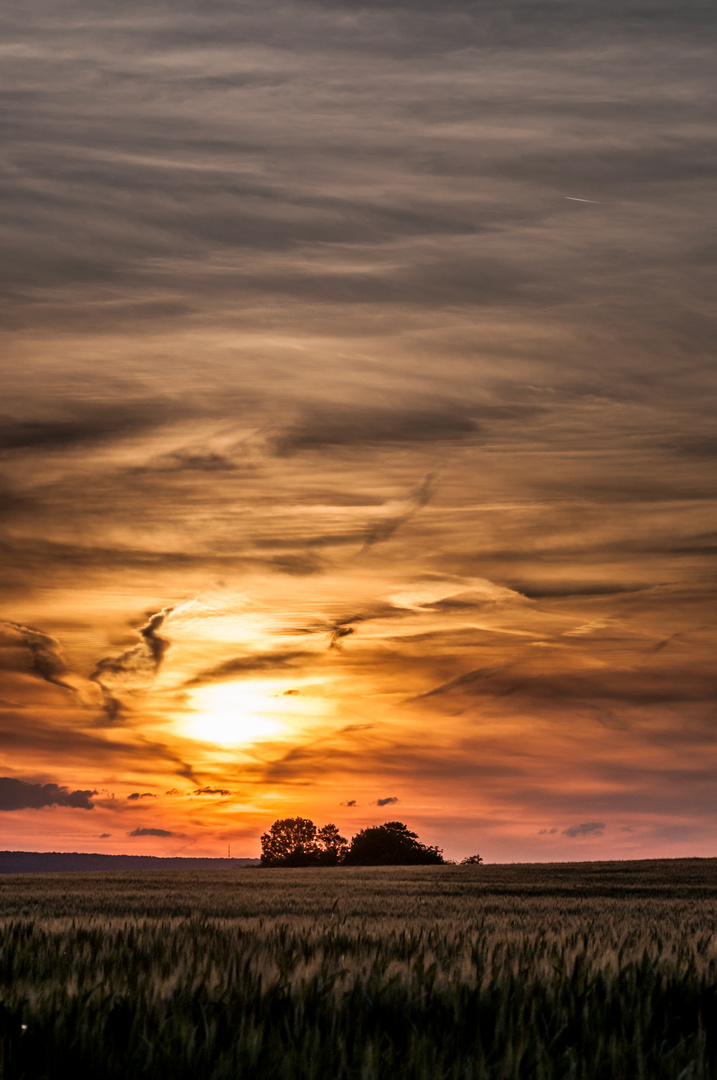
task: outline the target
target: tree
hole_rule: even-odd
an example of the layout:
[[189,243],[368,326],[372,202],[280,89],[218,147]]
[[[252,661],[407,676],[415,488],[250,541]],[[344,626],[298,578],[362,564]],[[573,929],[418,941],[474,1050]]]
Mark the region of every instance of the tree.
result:
[[346,839],[340,835],[338,828],[333,824],[327,824],[317,831],[317,837],[319,852],[319,861],[321,865],[334,866],[342,862],[348,843]]
[[479,865],[483,863],[483,860],[481,856],[477,854],[473,854],[475,855],[468,856],[462,859],[460,865]]
[[361,831],[353,838],[344,858],[345,865],[409,865],[442,864],[444,861],[441,849],[421,844],[416,833],[409,831],[406,825],[400,822],[388,822],[381,826],[370,827]]
[[267,832],[261,836],[261,865],[269,867],[283,866],[292,867],[315,865],[319,862],[319,849],[316,842],[317,830],[313,822],[308,819],[298,817],[276,820]]

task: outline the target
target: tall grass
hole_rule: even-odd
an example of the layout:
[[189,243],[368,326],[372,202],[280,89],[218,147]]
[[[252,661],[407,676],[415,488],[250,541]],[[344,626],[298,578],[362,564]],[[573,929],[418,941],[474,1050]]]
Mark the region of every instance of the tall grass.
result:
[[513,1080],[712,1078],[717,1075],[717,868],[712,860],[685,863],[570,867],[432,867],[422,868],[67,875],[0,879],[0,1076],[9,1079],[75,1076],[106,1080],[140,1078],[296,1080]]

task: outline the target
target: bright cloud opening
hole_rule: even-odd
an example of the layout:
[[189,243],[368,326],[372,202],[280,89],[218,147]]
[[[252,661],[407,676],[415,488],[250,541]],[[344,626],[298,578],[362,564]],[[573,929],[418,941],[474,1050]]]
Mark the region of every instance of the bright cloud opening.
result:
[[259,682],[219,684],[203,687],[193,692],[192,697],[193,714],[183,724],[183,733],[197,740],[225,745],[239,745],[281,734],[285,729],[272,694],[276,692],[273,686]]

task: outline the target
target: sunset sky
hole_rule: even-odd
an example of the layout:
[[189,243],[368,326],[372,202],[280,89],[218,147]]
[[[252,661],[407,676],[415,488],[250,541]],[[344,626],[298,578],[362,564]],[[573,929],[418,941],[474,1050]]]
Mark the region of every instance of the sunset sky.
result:
[[5,0],[1,24],[2,354],[0,449],[0,848],[195,855],[259,855],[259,836],[276,818],[302,815],[351,835],[364,826],[400,819],[453,859],[476,852],[492,863],[717,854],[715,286],[715,7],[707,0],[284,0]]

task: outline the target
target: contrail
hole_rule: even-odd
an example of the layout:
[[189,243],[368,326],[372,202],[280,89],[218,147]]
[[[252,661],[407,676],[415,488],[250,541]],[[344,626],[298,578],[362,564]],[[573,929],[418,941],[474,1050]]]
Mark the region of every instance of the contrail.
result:
[[588,203],[599,204],[598,200],[592,200],[581,198],[576,197],[564,196],[564,199],[571,201],[576,201],[584,203]]

